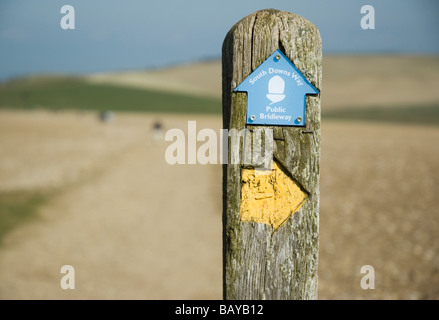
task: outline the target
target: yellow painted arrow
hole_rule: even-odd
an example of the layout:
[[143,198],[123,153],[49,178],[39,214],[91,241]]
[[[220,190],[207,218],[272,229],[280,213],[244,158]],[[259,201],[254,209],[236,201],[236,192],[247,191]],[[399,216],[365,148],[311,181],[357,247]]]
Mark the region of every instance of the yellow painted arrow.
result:
[[299,210],[306,200],[308,196],[295,181],[290,178],[279,166],[276,161],[273,161],[272,171],[267,172],[258,171],[258,169],[242,169],[241,178],[242,178],[241,197],[240,216],[242,221],[264,223],[270,225],[276,230],[284,224],[290,216]]

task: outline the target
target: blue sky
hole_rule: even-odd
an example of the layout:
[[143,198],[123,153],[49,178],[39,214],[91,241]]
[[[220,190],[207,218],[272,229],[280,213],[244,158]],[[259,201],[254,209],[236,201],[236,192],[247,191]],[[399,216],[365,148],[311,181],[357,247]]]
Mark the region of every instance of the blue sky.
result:
[[[344,53],[365,54],[373,53],[439,54],[439,0],[311,0],[304,1],[288,0],[224,0],[220,1],[198,0],[164,0],[160,1],[134,0],[0,0],[0,80],[18,76],[40,73],[64,73],[81,74],[93,72],[112,71],[157,67],[209,58],[220,58],[223,39],[232,25],[247,15],[261,9],[274,8],[299,14],[314,23],[320,30],[323,41],[323,49],[325,54]],[[75,10],[75,30],[63,30],[60,25],[62,5],[71,4]],[[372,5],[375,10],[375,30],[364,30],[359,26],[362,15],[360,11],[363,5]]]

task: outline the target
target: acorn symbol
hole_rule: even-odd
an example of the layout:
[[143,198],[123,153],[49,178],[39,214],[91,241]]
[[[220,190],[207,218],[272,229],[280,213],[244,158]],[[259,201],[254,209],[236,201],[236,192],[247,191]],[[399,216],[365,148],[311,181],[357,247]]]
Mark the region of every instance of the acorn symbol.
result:
[[271,101],[270,105],[274,103],[279,102],[285,99],[286,96],[282,93],[284,93],[285,85],[285,81],[279,76],[274,76],[269,80],[268,87],[268,94],[265,96]]

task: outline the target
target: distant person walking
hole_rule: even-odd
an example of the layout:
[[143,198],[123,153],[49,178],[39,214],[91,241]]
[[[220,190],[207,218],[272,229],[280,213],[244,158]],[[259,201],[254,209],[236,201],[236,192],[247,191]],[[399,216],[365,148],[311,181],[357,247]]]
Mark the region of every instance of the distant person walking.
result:
[[101,111],[99,114],[99,118],[101,122],[108,123],[113,121],[114,116],[113,112],[106,110],[108,111]]
[[152,132],[152,137],[155,142],[158,142],[162,140],[163,136],[163,127],[161,122],[157,121],[155,121],[153,125]]

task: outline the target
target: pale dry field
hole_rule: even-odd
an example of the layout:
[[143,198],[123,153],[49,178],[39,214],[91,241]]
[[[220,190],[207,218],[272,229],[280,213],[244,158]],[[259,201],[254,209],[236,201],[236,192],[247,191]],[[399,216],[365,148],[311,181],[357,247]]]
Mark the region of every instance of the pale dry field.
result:
[[[222,299],[221,180],[221,165],[170,165],[165,162],[164,154],[169,142],[155,143],[151,138],[151,124],[158,119],[162,120],[165,128],[182,128],[186,133],[188,120],[197,120],[197,129],[208,128],[219,130],[222,121],[219,116],[128,114],[117,113],[112,123],[100,123],[95,113],[53,112],[23,112],[0,111],[0,190],[58,190],[40,207],[37,219],[19,226],[7,235],[0,249],[0,299]],[[322,129],[319,289],[319,299],[439,299],[439,240],[438,197],[439,169],[437,165],[439,128],[382,124],[324,121]],[[74,266],[76,273],[76,290],[62,290],[60,286],[60,267],[67,264]],[[361,290],[362,265],[374,265],[376,275],[375,290]]]
[[[116,113],[114,121],[106,124],[98,121],[97,113],[88,112],[0,111],[0,193],[46,191],[50,197],[39,207],[37,218],[19,226],[7,234],[0,248],[0,299],[222,299],[221,165],[170,165],[165,162],[165,151],[170,142],[155,143],[150,137],[153,121],[162,120],[165,129],[182,128],[186,133],[188,120],[196,120],[198,129],[206,128],[221,129],[221,116],[138,114]],[[319,299],[439,299],[439,166],[439,127],[379,123],[322,121],[319,289]],[[324,59],[322,111],[377,105],[394,109],[411,103],[426,104],[439,102],[439,58],[400,56],[329,56]],[[221,62],[212,61],[160,70],[91,75],[88,81],[220,97],[221,85]],[[60,268],[67,264],[74,266],[76,273],[76,290],[62,290]],[[375,290],[361,290],[362,265],[373,265],[376,273]]]
[[221,61],[205,61],[207,62],[190,63],[157,70],[114,72],[92,74],[86,77],[87,81],[98,84],[102,83],[146,89],[176,92],[181,93],[202,96],[221,98]]
[[[436,103],[439,99],[439,56],[397,56],[393,55],[383,56],[366,56],[362,55],[354,56],[330,56],[323,57],[323,69],[322,110],[327,111],[346,108],[375,106],[396,108],[403,105]],[[93,83],[108,83],[134,87],[210,96],[221,98],[221,61],[211,61],[182,65],[154,71],[138,71],[115,73],[103,73],[91,75],[86,79]]]

